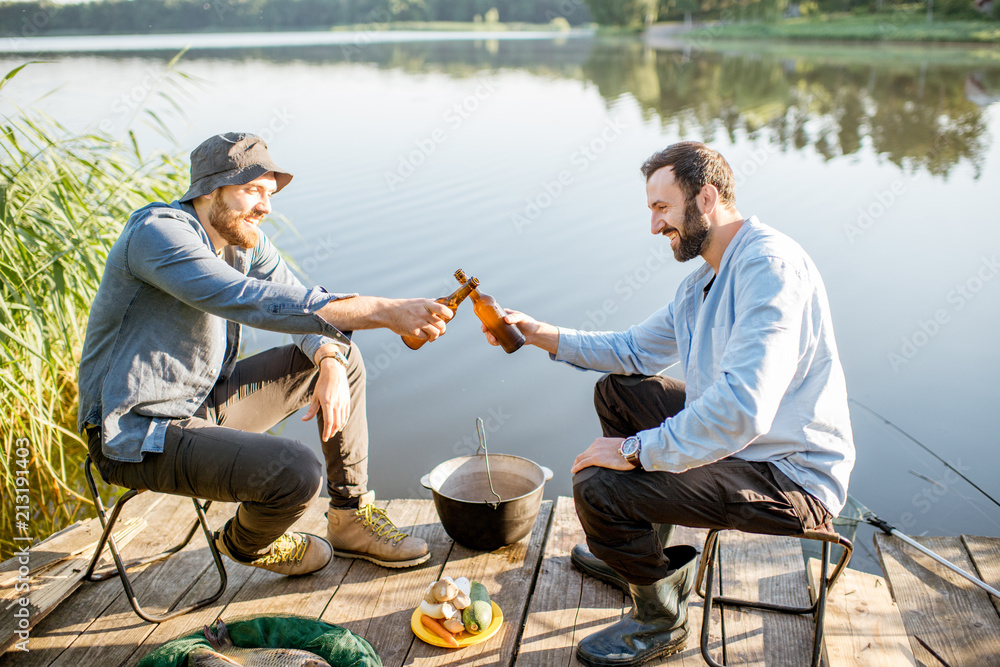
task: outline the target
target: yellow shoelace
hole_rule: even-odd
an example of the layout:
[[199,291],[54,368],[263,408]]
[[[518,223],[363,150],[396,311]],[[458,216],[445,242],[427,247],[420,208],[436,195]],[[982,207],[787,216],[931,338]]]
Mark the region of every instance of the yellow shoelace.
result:
[[297,539],[290,533],[286,533],[275,540],[271,547],[270,553],[256,560],[253,564],[258,565],[272,565],[293,562],[297,564],[301,563],[308,546],[306,539],[302,538]]
[[402,540],[407,537],[407,534],[400,531],[388,517],[384,509],[379,508],[372,504],[369,504],[357,509],[356,514],[366,527],[370,527],[375,538],[385,538],[387,541],[392,540],[397,544]]

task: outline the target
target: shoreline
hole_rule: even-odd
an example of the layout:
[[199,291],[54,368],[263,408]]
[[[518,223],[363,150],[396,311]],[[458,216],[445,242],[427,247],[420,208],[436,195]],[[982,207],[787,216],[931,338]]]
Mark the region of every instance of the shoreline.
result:
[[851,46],[916,45],[923,47],[942,45],[970,47],[1000,44],[1000,21],[947,20],[927,23],[921,17],[893,14],[875,14],[864,16],[825,16],[820,19],[788,19],[775,23],[751,22],[705,22],[688,25],[681,23],[656,23],[645,31],[644,37],[647,41],[669,40],[684,44],[740,41],[745,42],[800,44],[838,44]]

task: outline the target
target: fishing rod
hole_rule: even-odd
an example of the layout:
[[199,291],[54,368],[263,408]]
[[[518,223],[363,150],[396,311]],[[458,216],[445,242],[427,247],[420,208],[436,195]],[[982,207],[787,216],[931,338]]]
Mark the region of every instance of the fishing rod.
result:
[[872,510],[852,496],[852,500],[863,509],[860,520],[881,530],[886,534],[894,536],[898,538],[969,581],[989,594],[1000,599],[1000,591],[954,564],[928,549],[910,537],[902,533],[889,523],[875,514]]
[[944,465],[948,469],[952,471],[1000,508],[1000,501],[997,500],[958,470],[947,461],[894,423],[871,408],[857,400],[849,397],[848,401],[855,404],[879,419],[928,453]]

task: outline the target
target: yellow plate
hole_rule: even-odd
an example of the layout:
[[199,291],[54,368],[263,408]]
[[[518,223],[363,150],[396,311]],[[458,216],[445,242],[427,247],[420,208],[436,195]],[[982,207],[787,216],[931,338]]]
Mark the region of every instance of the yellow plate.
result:
[[[459,647],[463,647],[482,642],[490,638],[497,633],[503,622],[503,613],[497,604],[491,601],[493,616],[491,624],[482,632],[477,634],[471,634],[464,631],[456,635]],[[418,606],[411,616],[411,628],[415,635],[425,642],[439,647],[452,648],[445,640],[423,625],[421,621],[421,612]]]

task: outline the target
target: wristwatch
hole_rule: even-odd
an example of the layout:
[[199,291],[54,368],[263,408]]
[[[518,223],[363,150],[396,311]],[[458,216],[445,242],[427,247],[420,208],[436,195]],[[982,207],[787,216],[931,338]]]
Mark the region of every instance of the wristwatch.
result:
[[623,458],[629,463],[636,468],[643,469],[639,456],[641,449],[641,444],[640,439],[636,436],[630,436],[624,440],[620,446],[619,451]]
[[317,366],[324,360],[328,358],[333,358],[346,369],[349,363],[346,356],[342,352],[338,351],[329,352],[319,359]]

